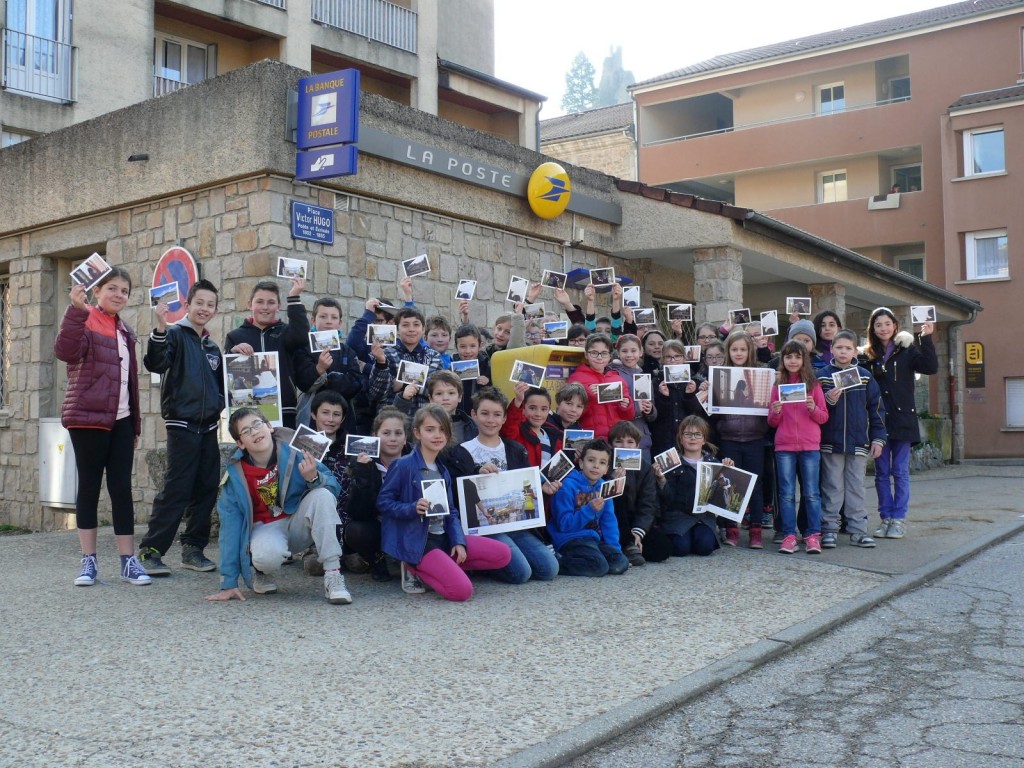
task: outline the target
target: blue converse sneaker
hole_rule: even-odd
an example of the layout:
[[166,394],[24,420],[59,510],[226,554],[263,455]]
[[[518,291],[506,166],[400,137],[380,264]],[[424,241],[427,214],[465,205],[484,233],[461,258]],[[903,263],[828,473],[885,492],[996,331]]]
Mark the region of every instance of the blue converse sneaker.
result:
[[122,556],[121,575],[121,580],[126,581],[133,585],[148,585],[152,583],[152,579],[145,571],[137,556],[133,555],[131,556]]
[[80,574],[74,581],[74,586],[93,586],[99,577],[97,560],[95,555],[83,555],[81,559],[81,570]]

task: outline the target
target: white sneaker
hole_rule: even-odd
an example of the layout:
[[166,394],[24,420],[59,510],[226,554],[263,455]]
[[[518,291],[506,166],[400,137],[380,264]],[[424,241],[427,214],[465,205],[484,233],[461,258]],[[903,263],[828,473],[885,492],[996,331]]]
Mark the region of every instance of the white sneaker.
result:
[[265,574],[254,569],[253,590],[256,594],[269,594],[276,593],[278,589],[272,578]]
[[401,564],[401,585],[404,592],[408,594],[422,594],[426,592],[426,588],[420,580],[408,570],[404,561]]
[[326,571],[323,580],[325,596],[329,603],[334,604],[352,604],[352,597],[345,585],[344,577],[338,570]]

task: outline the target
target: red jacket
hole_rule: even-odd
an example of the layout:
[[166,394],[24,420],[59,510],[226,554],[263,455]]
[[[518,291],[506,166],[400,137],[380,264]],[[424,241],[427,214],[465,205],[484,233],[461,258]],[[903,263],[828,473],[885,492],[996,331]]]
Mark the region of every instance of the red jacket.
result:
[[[589,400],[579,420],[581,429],[593,430],[595,438],[607,439],[610,428],[623,419],[632,420],[634,413],[634,407],[629,395],[628,385],[616,371],[607,368],[604,373],[600,374],[584,362],[578,366],[568,378],[568,382],[579,382],[587,391]],[[625,407],[619,402],[598,404],[596,396],[590,391],[590,385],[617,382],[622,382],[623,397],[627,401]]]
[[[526,420],[524,410],[513,401],[509,404],[506,421],[501,430],[501,436],[518,443],[526,449],[530,466],[542,467],[542,446],[541,442]],[[546,424],[542,429],[550,440],[552,456],[562,449],[562,436]]]
[[69,305],[64,315],[54,346],[55,356],[68,364],[68,384],[61,410],[62,424],[67,428],[90,428],[113,429],[118,408],[121,369],[117,333],[124,335],[128,351],[128,392],[130,409],[136,437],[141,433],[138,374],[135,350],[137,339],[133,331],[120,318],[108,315],[95,306],[84,310]]

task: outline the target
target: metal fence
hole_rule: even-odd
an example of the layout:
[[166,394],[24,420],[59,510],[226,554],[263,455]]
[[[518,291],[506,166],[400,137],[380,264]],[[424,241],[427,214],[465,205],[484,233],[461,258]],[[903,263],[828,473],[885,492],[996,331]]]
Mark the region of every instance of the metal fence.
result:
[[413,53],[417,52],[417,13],[384,0],[313,0],[311,16],[314,21]]
[[73,102],[76,98],[77,47],[64,43],[5,28],[3,32],[3,56],[0,62],[0,81],[4,87],[10,90],[63,102]]

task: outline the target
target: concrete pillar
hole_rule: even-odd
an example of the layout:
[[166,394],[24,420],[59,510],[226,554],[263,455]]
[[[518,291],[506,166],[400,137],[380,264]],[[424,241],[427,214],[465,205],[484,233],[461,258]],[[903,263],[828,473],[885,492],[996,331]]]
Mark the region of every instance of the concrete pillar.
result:
[[846,286],[838,283],[822,283],[808,286],[808,292],[812,300],[812,317],[822,311],[829,310],[836,312],[846,327]]
[[693,250],[694,300],[696,304],[695,323],[711,322],[717,326],[728,319],[730,310],[743,308],[743,282],[742,255],[739,250],[727,247],[697,249]]
[[314,26],[311,22],[311,0],[289,0],[287,9],[288,19],[288,32],[286,38],[282,41],[280,54],[281,60],[290,65],[306,71],[311,71],[311,32]]
[[417,16],[417,76],[411,87],[411,106],[415,108],[433,115],[438,115],[438,33],[439,21],[438,0],[418,0],[414,6]]

